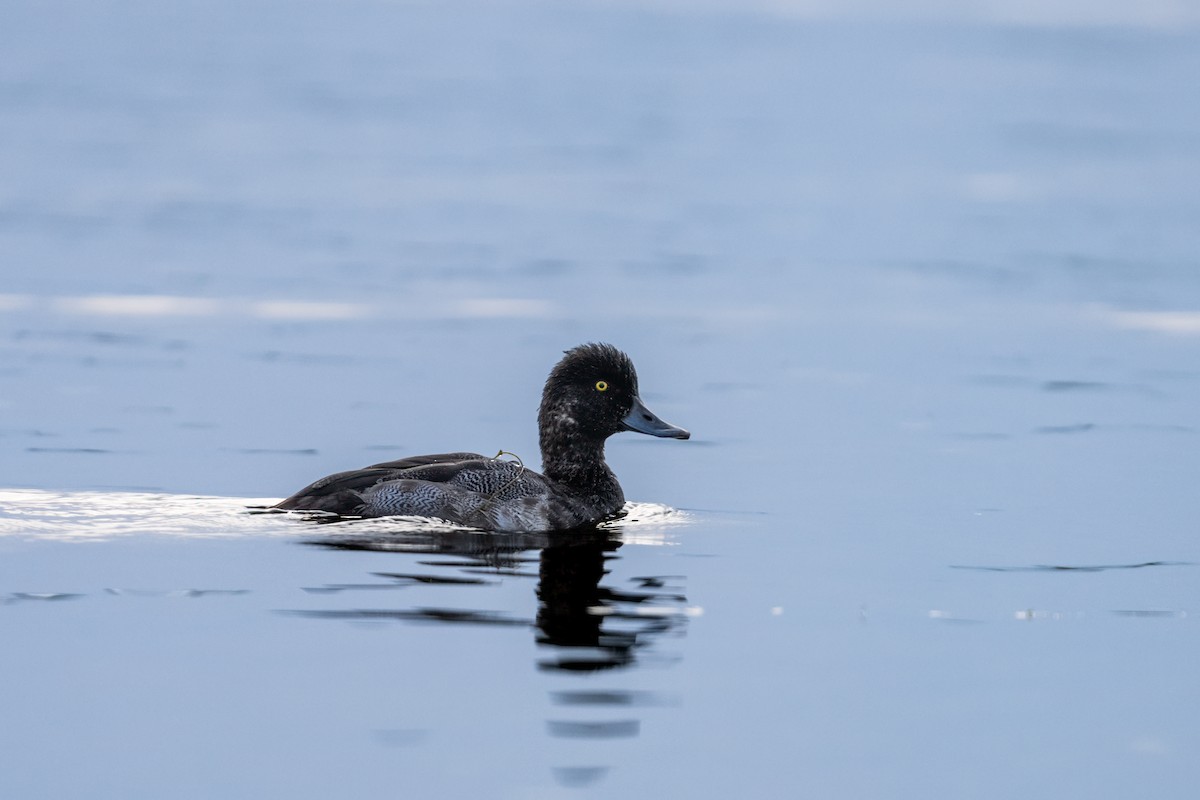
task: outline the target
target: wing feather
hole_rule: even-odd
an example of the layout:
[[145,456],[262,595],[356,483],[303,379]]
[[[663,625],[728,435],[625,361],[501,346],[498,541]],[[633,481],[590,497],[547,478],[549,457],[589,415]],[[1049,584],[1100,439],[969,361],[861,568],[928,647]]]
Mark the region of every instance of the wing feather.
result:
[[464,490],[499,500],[546,490],[541,476],[512,462],[486,458],[478,454],[461,452],[418,456],[377,464],[370,467],[333,474],[322,478],[274,506],[283,510],[316,510],[356,516],[363,510],[363,493],[380,484],[392,481],[410,480],[453,485]]

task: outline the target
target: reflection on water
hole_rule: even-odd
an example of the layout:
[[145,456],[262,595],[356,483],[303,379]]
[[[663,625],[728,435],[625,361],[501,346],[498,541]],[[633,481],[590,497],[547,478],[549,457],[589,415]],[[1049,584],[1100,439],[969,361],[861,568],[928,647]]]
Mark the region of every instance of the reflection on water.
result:
[[[372,572],[387,582],[335,584],[305,589],[313,594],[395,588],[413,583],[447,586],[488,586],[497,583],[482,576],[536,578],[537,613],[534,620],[511,616],[505,609],[455,608],[436,606],[296,611],[303,616],[337,619],[382,620],[532,627],[545,654],[538,659],[538,669],[565,672],[594,672],[631,665],[656,637],[681,629],[690,614],[699,613],[676,588],[683,576],[644,576],[631,579],[636,585],[631,589],[603,585],[607,563],[623,544],[623,527],[616,525],[589,531],[542,533],[485,533],[457,530],[423,531],[410,530],[341,533],[309,540],[309,544],[325,548],[439,556],[415,562],[420,565],[454,573]],[[536,574],[528,569],[536,561]]]
[[[684,575],[630,577],[631,588],[605,584],[610,560],[619,558],[624,532],[620,524],[595,530],[536,534],[487,534],[471,531],[342,533],[310,540],[306,543],[323,548],[394,553],[432,572],[395,571],[372,572],[385,583],[331,584],[307,591],[335,593],[392,588],[415,584],[444,587],[493,587],[501,577],[536,580],[537,611],[534,619],[518,617],[503,608],[471,608],[419,605],[293,611],[289,613],[313,618],[532,628],[539,651],[535,664],[539,670],[569,676],[585,676],[632,667],[666,634],[683,634],[689,616],[697,613],[680,589]],[[553,705],[582,709],[589,719],[546,719],[545,730],[551,738],[593,740],[631,739],[641,735],[640,718],[594,719],[592,713],[675,704],[651,692],[583,688],[549,693]],[[609,766],[562,766],[551,769],[558,784],[572,788],[597,783],[611,771]],[[395,596],[372,592],[372,598]]]
[[15,592],[1,599],[0,603],[7,605],[10,604],[23,601],[56,601],[77,599],[86,596],[79,593],[53,592]]
[[978,566],[954,565],[950,568],[957,569],[997,572],[1095,572],[1100,572],[1112,570],[1129,570],[1153,567],[1176,566],[1187,566],[1189,562],[1167,561],[1147,561],[1143,562],[1124,564],[1092,565],[1040,565],[1018,566]]
[[[680,699],[653,691],[582,682],[647,664],[674,665],[677,657],[662,653],[656,646],[665,637],[683,635],[697,608],[688,605],[683,574],[639,574],[614,580],[611,567],[623,548],[672,545],[667,530],[688,517],[665,506],[629,503],[624,518],[588,531],[523,534],[468,531],[426,520],[394,519],[328,521],[291,514],[247,513],[245,499],[141,493],[12,491],[0,492],[0,536],[59,541],[91,541],[139,534],[169,538],[257,537],[287,535],[292,541],[323,550],[381,554],[360,577],[281,586],[321,604],[341,602],[343,607],[285,610],[274,616],[454,627],[469,653],[475,628],[532,637],[536,652],[532,666],[545,676],[545,690],[550,709],[540,726],[549,738],[580,743],[595,757],[592,743],[640,738],[646,709],[681,707]],[[146,598],[269,595],[271,587],[255,583],[254,588],[148,590],[137,588],[94,588],[88,591],[11,592],[0,598],[2,606],[109,597]],[[548,766],[550,778],[563,787],[580,787],[603,781],[615,768],[609,764],[559,762]],[[379,727],[370,734],[383,747],[423,746],[434,728]],[[315,562],[321,570],[346,562],[323,557]],[[346,599],[365,598],[365,604],[345,607]],[[511,586],[528,587],[514,602]],[[269,603],[256,609],[280,611],[279,604]],[[419,647],[419,633],[405,638]]]
[[[299,301],[282,299],[270,300],[239,298],[205,298],[159,295],[131,295],[45,296],[0,294],[0,311],[26,310],[53,311],[61,315],[102,318],[111,317],[212,317],[225,320],[246,317],[277,321],[327,321],[365,319],[386,315],[387,307],[381,304],[358,302]],[[466,298],[452,302],[422,303],[407,312],[410,317],[417,314],[430,319],[536,319],[562,314],[560,310],[545,300],[525,298]]]

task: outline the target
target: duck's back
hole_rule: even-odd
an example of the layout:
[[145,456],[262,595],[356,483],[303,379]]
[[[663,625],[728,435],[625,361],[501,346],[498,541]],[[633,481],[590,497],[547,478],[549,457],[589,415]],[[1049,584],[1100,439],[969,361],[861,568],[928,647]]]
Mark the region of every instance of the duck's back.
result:
[[314,482],[274,506],[279,509],[320,511],[353,516],[352,508],[362,502],[359,492],[385,480],[391,479],[408,469],[435,464],[479,460],[485,459],[477,453],[457,452],[452,453],[417,456],[377,464],[361,469],[332,474]]

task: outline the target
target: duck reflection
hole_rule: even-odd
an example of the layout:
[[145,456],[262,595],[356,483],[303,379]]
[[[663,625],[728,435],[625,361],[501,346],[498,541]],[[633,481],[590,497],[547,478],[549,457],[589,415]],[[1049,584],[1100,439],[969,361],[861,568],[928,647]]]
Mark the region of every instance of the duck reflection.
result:
[[[631,664],[634,643],[624,636],[605,634],[604,627],[607,617],[602,613],[610,607],[601,599],[605,593],[600,584],[606,572],[605,557],[620,548],[620,543],[609,538],[588,536],[577,542],[563,541],[542,549],[539,566],[537,627],[539,644],[564,649],[556,658],[539,660],[539,668],[588,671]],[[591,647],[599,653],[599,657],[572,657],[566,653],[581,652]]]
[[546,655],[537,661],[540,670],[569,672],[594,672],[632,666],[651,641],[686,624],[685,597],[668,586],[681,576],[653,576],[634,578],[632,591],[604,585],[608,563],[622,546],[620,527],[538,534],[455,531],[346,532],[310,540],[306,544],[331,549],[388,552],[415,556],[415,566],[437,568],[433,573],[415,571],[371,573],[386,583],[335,584],[307,589],[315,593],[381,589],[417,584],[455,586],[487,586],[497,583],[496,577],[536,578],[537,613],[534,620],[513,616],[508,610],[451,608],[424,606],[396,609],[317,610],[297,612],[304,615],[329,618],[416,621],[533,627]]
[[[393,597],[386,589],[421,588],[424,597],[444,591],[458,600],[464,596],[504,598],[504,608],[416,605],[404,607],[298,611],[305,616],[372,621],[391,620],[437,624],[501,626],[532,628],[539,648],[537,669],[558,674],[594,674],[631,668],[650,657],[663,658],[651,644],[672,631],[681,632],[689,616],[685,596],[671,587],[680,585],[683,576],[643,576],[628,579],[626,587],[611,586],[609,565],[623,546],[621,525],[581,531],[546,533],[483,533],[457,530],[415,531],[370,521],[334,525],[338,532],[306,542],[315,547],[397,554],[400,569],[371,573],[372,582],[327,585],[307,589],[315,594],[372,590],[372,598]],[[546,734],[555,738],[595,741],[634,738],[641,734],[640,708],[678,704],[655,691],[602,688],[591,686],[549,692],[551,703],[563,713],[545,721]],[[611,770],[599,748],[590,757],[601,756],[601,763],[551,765],[552,778],[563,787],[586,787],[604,779]],[[536,580],[536,615],[532,620],[511,611],[511,595],[494,591],[497,584],[510,579]]]

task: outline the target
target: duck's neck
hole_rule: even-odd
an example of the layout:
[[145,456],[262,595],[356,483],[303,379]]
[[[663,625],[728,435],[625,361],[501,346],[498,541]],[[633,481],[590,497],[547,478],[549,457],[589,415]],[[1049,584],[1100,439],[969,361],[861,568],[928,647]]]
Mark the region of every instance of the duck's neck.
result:
[[543,428],[540,438],[543,472],[547,477],[580,493],[596,498],[604,498],[618,507],[624,503],[624,496],[616,477],[604,461],[604,440],[588,436],[578,429],[564,430],[562,426],[557,426],[553,433]]

